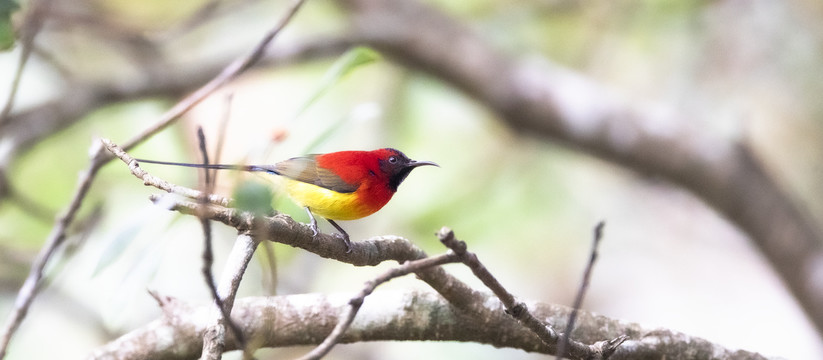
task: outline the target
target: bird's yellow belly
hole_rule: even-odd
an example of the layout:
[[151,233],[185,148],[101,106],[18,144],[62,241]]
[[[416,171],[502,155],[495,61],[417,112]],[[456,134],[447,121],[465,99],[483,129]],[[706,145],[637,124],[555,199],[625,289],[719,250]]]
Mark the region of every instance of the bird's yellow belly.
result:
[[370,210],[360,200],[357,193],[341,193],[326,189],[315,185],[287,179],[285,189],[294,202],[303,207],[308,207],[313,214],[327,219],[338,220],[352,220],[361,218],[369,215],[377,210]]

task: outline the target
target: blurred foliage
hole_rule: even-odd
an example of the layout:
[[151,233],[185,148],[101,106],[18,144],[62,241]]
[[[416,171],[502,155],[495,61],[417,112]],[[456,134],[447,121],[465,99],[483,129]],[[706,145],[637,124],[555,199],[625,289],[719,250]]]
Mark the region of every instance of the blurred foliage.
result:
[[0,51],[4,51],[10,49],[13,45],[15,41],[15,33],[12,21],[12,14],[16,12],[19,8],[19,4],[14,0],[0,0]]
[[5,51],[11,48],[14,44],[15,37],[14,34],[14,25],[12,22],[11,16],[20,6],[13,0],[0,0],[0,51]]
[[[435,79],[393,64],[371,49],[356,48],[337,58],[251,71],[193,110],[180,123],[131,151],[141,158],[186,162],[197,157],[193,127],[203,125],[211,143],[225,135],[222,163],[269,163],[310,152],[397,147],[414,159],[435,161],[443,167],[415,170],[385,209],[368,218],[343,224],[354,240],[385,234],[404,235],[432,254],[444,251],[432,233],[448,225],[514,293],[523,298],[568,304],[587,256],[592,225],[607,220],[604,243],[586,309],[634,321],[670,326],[739,347],[800,358],[817,358],[821,349],[781,286],[737,231],[691,197],[643,175],[632,174],[565,146],[511,131],[469,97]],[[823,132],[821,92],[823,88],[823,7],[812,1],[659,1],[465,1],[425,0],[466,24],[512,56],[527,61],[563,64],[614,89],[621,97],[642,104],[658,104],[705,129],[750,144],[791,192],[823,220]],[[196,220],[151,204],[146,196],[159,191],[142,186],[118,160],[103,168],[79,217],[87,216],[96,203],[105,206],[104,218],[78,253],[61,268],[14,343],[10,359],[84,356],[92,347],[158,316],[156,305],[144,292],[147,287],[198,305],[209,301],[199,273],[202,238]],[[202,19],[197,16],[210,1],[70,1],[57,7],[54,23],[35,43],[53,56],[36,55],[21,84],[20,103],[35,106],[47,94],[72,93],[49,65],[55,61],[80,80],[117,79],[123,87],[149,80],[152,55],[183,65],[225,60],[248,49],[274,21],[287,1],[223,1]],[[113,105],[96,110],[71,127],[42,141],[13,162],[9,175],[12,186],[54,214],[66,205],[77,184],[76,174],[88,165],[88,148],[97,136],[121,142],[152,124],[175,99],[154,98]],[[283,245],[275,245],[279,293],[354,291],[383,268],[350,268]],[[19,263],[27,263],[53,226],[8,201],[0,202],[0,248]],[[281,196],[266,174],[219,173],[218,192],[235,197],[243,208],[264,212],[270,206],[307,222],[305,212]],[[485,346],[458,347],[460,352],[441,351],[440,344],[387,345],[359,344],[336,348],[329,358],[420,358],[404,346],[425,347],[434,358],[533,358],[523,352],[496,352]],[[332,1],[310,1],[273,46],[281,48],[317,35],[340,34],[347,21]],[[797,356],[789,356],[779,342],[746,332],[764,326],[797,330],[789,335],[795,343],[811,344]],[[104,331],[55,311],[66,298],[95,310]],[[196,169],[144,166],[150,173],[182,186],[197,187]],[[241,288],[241,296],[261,295],[267,261],[251,265]],[[216,273],[236,234],[215,225]],[[128,44],[173,35],[159,53],[134,53]],[[0,85],[9,83],[16,56],[0,53]],[[6,25],[11,30],[9,0],[0,0],[0,48]],[[746,306],[788,310],[753,318]],[[700,259],[717,259],[711,264],[729,263],[727,271],[709,271]],[[425,287],[409,278],[388,284],[387,288]],[[52,349],[37,346],[44,339],[66,339]],[[226,133],[218,133],[225,110],[230,114]],[[276,359],[291,350],[274,349],[265,353]],[[12,291],[0,300],[0,310],[8,309]],[[19,281],[23,272],[2,271]],[[471,283],[470,274],[449,267]],[[321,231],[334,231],[321,220]]]
[[269,185],[254,181],[244,181],[237,186],[233,194],[233,198],[235,201],[235,205],[238,209],[256,214],[262,216],[266,216],[272,212],[272,208],[271,204],[273,199],[272,191]]

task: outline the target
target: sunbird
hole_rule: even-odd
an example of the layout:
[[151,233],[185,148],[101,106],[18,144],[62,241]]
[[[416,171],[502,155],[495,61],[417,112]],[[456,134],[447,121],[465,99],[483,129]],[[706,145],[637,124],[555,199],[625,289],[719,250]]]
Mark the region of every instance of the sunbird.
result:
[[414,161],[400,151],[392,148],[384,148],[370,151],[342,151],[291,158],[272,165],[238,165],[185,163],[138,159],[137,162],[212,169],[223,169],[247,171],[260,171],[279,176],[285,180],[285,191],[293,201],[307,211],[314,236],[318,235],[317,222],[314,215],[324,218],[338,230],[347,248],[347,252],[351,252],[351,243],[348,233],[334,220],[352,220],[362,218],[377,212],[388,202],[412,170],[420,166],[430,165],[440,167],[436,163],[429,161]]

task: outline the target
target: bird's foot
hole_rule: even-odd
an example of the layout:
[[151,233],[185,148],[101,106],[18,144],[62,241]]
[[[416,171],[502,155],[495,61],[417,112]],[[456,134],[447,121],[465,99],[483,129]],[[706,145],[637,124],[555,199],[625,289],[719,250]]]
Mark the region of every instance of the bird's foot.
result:
[[337,238],[342,240],[346,246],[347,250],[346,251],[347,254],[352,252],[352,243],[349,238],[348,234],[344,233],[336,233],[333,235]]
[[334,221],[330,219],[327,219],[329,223],[335,227],[339,232],[339,234],[335,234],[336,237],[341,238],[346,246],[347,250],[346,252],[347,254],[351,252],[352,250],[352,244],[349,237],[348,233],[340,226]]
[[319,233],[317,223],[315,222],[311,222],[309,225],[309,227],[312,232],[312,237],[316,237]]
[[318,227],[317,222],[311,211],[309,207],[305,207],[305,209],[309,217],[310,221],[309,226],[312,231],[312,237],[316,237],[318,234]]

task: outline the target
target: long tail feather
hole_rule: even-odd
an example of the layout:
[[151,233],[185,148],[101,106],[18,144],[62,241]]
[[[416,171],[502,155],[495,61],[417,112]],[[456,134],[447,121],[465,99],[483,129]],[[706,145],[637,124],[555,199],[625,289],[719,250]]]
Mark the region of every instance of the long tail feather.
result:
[[273,174],[280,175],[280,174],[272,165],[239,165],[217,164],[202,164],[190,163],[172,162],[142,159],[134,159],[139,162],[163,165],[180,166],[187,167],[211,169],[228,170],[251,171],[261,171]]

